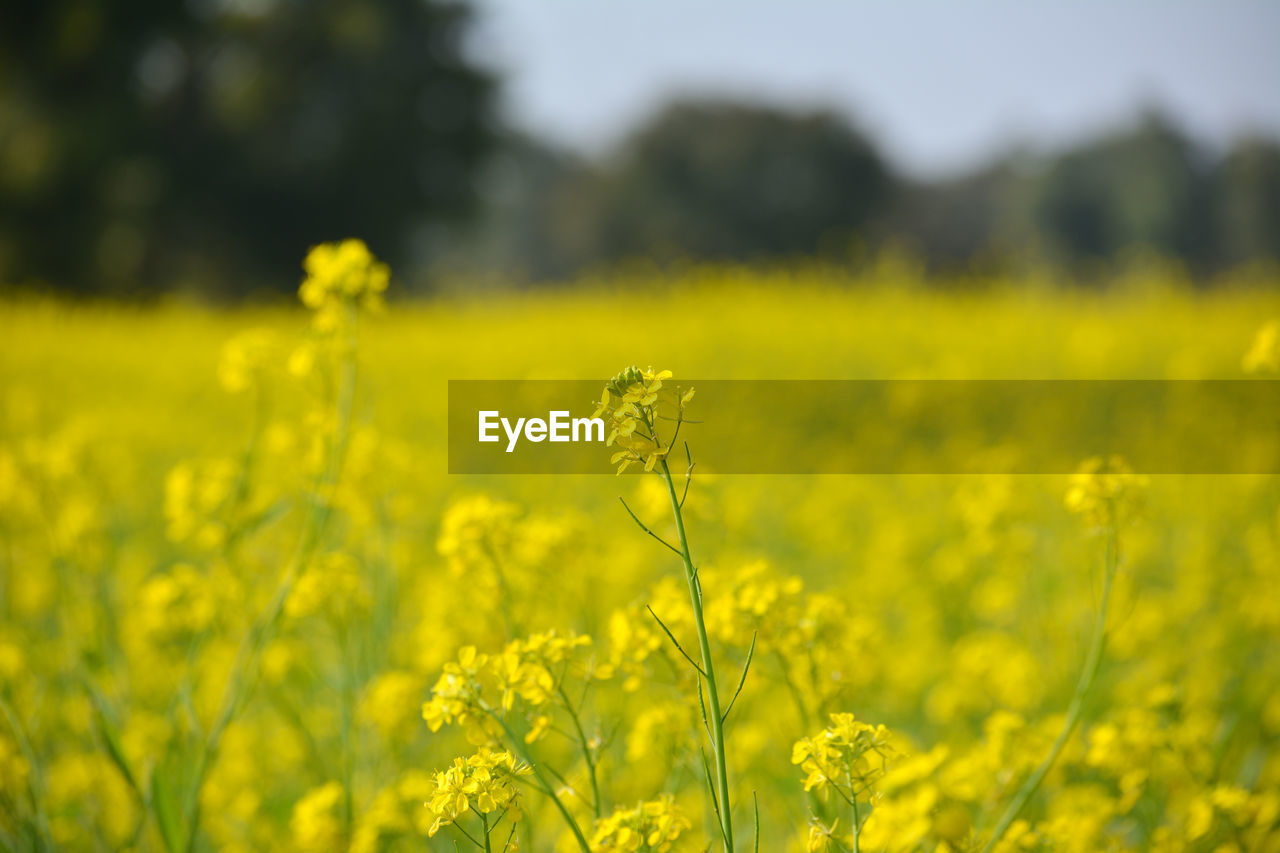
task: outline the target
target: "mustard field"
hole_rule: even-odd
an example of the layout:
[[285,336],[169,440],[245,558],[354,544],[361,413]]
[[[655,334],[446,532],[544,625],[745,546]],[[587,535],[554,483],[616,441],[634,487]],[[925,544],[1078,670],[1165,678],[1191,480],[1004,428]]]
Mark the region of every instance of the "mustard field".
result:
[[[297,306],[219,310],[172,304],[145,308],[24,300],[0,308],[0,845],[9,850],[272,851],[1095,851],[1280,851],[1280,480],[1273,476],[1150,476],[1118,458],[1085,458],[1074,476],[720,476],[700,470],[695,430],[687,458],[653,400],[686,379],[1267,378],[1280,368],[1280,278],[1257,275],[1198,292],[1165,267],[1134,268],[1100,290],[1068,289],[1046,278],[933,287],[908,266],[887,264],[864,271],[691,268],[669,279],[639,270],[572,289],[408,302],[359,243],[314,249]],[[446,459],[447,379],[598,379],[613,444],[599,453],[633,470],[626,476],[449,476]],[[694,394],[680,405],[690,420],[715,420],[714,402]]]

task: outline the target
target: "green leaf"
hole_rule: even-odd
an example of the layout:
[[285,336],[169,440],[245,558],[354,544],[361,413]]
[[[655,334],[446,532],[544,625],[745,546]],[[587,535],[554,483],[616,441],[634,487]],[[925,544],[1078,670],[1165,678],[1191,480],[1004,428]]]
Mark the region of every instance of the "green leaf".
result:
[[111,759],[140,800],[146,800],[137,776],[133,772],[122,744],[115,718],[100,691],[90,682],[86,682],[96,714],[98,732]]
[[184,849],[185,834],[182,829],[181,822],[172,788],[158,768],[152,775],[151,783],[152,803],[163,842],[168,853],[181,853]]

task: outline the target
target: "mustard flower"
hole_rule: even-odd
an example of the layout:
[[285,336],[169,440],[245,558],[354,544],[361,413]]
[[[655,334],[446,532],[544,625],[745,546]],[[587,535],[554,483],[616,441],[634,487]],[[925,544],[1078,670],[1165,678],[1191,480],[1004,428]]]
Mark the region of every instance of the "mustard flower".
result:
[[387,839],[402,833],[410,827],[402,811],[400,793],[397,785],[380,790],[365,811],[361,814],[354,827],[348,853],[376,853],[385,848]]
[[1142,495],[1149,484],[1149,479],[1143,475],[1136,474],[1126,460],[1114,455],[1106,458],[1096,457],[1086,460],[1073,476],[1064,500],[1069,511],[1082,515],[1093,527],[1117,527],[1133,519],[1140,509]]
[[892,853],[906,853],[917,850],[929,835],[932,827],[932,813],[938,802],[939,791],[935,785],[925,783],[895,797],[878,802],[875,808],[862,827],[860,839],[865,849],[888,851]]
[[275,347],[275,335],[271,330],[263,328],[253,328],[240,333],[228,341],[223,348],[217,369],[218,381],[228,393],[239,393],[257,386],[274,353]]
[[510,752],[493,750],[482,746],[473,756],[455,759],[450,767],[435,774],[433,789],[425,806],[434,818],[427,835],[434,836],[443,827],[453,823],[471,809],[485,816],[497,813],[509,815],[513,821],[519,819],[519,791],[516,785],[517,778],[532,772],[529,767],[516,759]]
[[414,709],[422,694],[425,685],[417,674],[402,670],[391,670],[374,677],[365,689],[360,705],[360,716],[371,723],[389,740],[397,736],[407,736],[415,716]]
[[828,851],[844,851],[852,846],[851,838],[843,838],[839,833],[839,819],[828,824],[817,818],[811,816],[806,841],[805,848],[808,853],[828,853]]
[[485,675],[488,667],[488,656],[477,652],[475,646],[465,646],[459,650],[457,661],[445,663],[441,675],[433,687],[431,699],[423,705],[422,715],[431,731],[436,733],[446,724],[483,723],[484,712],[480,703],[482,694],[481,678]]
[[802,738],[793,745],[792,763],[799,765],[805,774],[804,786],[806,791],[834,789],[846,800],[869,799],[874,785],[885,773],[891,753],[889,730],[882,725],[873,726],[856,720],[851,713],[834,713],[830,715],[831,725],[811,737]]
[[381,305],[381,298],[389,283],[390,273],[386,265],[377,261],[363,241],[355,239],[348,239],[338,243],[328,243],[313,247],[304,260],[305,278],[299,288],[299,297],[303,304],[315,312],[315,326],[318,331],[327,332],[335,330],[341,323],[344,306],[361,307],[373,310]]
[[343,786],[334,781],[308,791],[294,806],[290,822],[290,828],[296,850],[326,853],[341,848],[342,828],[338,811],[345,794]]
[[168,571],[151,577],[141,588],[137,622],[143,634],[150,642],[162,643],[183,641],[207,629],[216,617],[217,603],[207,578],[189,564],[177,564]]
[[515,533],[514,528],[521,509],[514,503],[494,500],[484,494],[460,499],[451,504],[444,514],[436,547],[439,554],[447,559],[451,571],[460,575],[479,569],[494,570],[501,556],[508,552]]
[[323,613],[342,621],[356,613],[366,611],[372,602],[357,560],[345,552],[332,552],[320,556],[300,575],[285,603],[284,612],[289,619],[301,619],[316,613]]
[[499,652],[490,654],[480,653],[472,646],[462,647],[456,661],[447,663],[432,690],[432,696],[423,706],[422,714],[432,732],[438,731],[445,725],[456,724],[467,726],[479,743],[500,732],[491,716],[511,711],[519,700],[529,719],[530,729],[525,742],[536,740],[551,727],[540,709],[556,699],[561,680],[570,667],[587,680],[611,677],[612,669],[578,657],[578,650],[591,648],[591,638],[583,635],[548,632],[511,641]]
[[[683,407],[693,398],[694,388],[676,395],[673,414],[659,412],[661,392],[665,381],[673,375],[669,370],[655,371],[651,368],[643,370],[631,365],[607,382],[593,417],[605,417],[609,432],[605,444],[622,448],[610,457],[619,474],[634,464],[641,464],[645,471],[652,471],[655,465],[669,453],[683,418]],[[673,423],[671,436],[664,440],[658,428],[662,419]]]
[[1280,372],[1280,318],[1264,324],[1258,331],[1242,360],[1242,367],[1247,373]]
[[658,853],[671,850],[682,833],[691,828],[692,824],[675,802],[671,795],[663,794],[658,799],[639,803],[635,807],[617,809],[612,814],[597,820],[591,842],[592,851],[652,851]]

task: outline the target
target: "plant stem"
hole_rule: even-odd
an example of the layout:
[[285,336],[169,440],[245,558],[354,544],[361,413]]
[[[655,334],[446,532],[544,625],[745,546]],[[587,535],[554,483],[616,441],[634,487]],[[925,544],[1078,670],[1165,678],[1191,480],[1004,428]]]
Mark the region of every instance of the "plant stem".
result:
[[702,668],[707,683],[713,753],[716,764],[716,783],[722,836],[726,853],[731,853],[734,849],[726,754],[724,741],[723,718],[714,671],[711,651],[703,614],[701,586],[694,567],[684,525],[681,506],[665,457],[660,462],[660,472],[668,488],[684,568],[689,589],[702,659]]
[[580,849],[585,853],[591,853],[591,848],[581,828],[552,786],[543,775],[540,765],[534,760],[527,747],[523,745],[523,741],[512,731],[503,718],[490,708],[482,706],[485,711],[503,730],[508,740],[520,757],[531,769],[537,782],[537,786],[550,799],[567,823]]
[[852,831],[853,853],[860,853],[860,842],[859,838],[860,832],[860,816],[856,801],[857,794],[854,790],[852,782],[852,777],[850,780],[851,802],[853,816]]
[[602,806],[597,774],[595,759],[588,740],[579,715],[572,704],[562,685],[558,685],[557,688],[565,707],[573,722],[588,770],[592,791],[592,805],[595,818],[600,818]]
[[191,783],[183,809],[187,835],[185,849],[189,853],[195,849],[198,836],[200,793],[209,768],[217,756],[223,735],[236,716],[251,687],[262,651],[273,633],[296,580],[322,538],[332,510],[330,491],[339,478],[345,458],[352,416],[356,379],[356,333],[357,311],[353,304],[345,308],[350,338],[338,341],[342,358],[339,368],[339,382],[335,400],[336,426],[330,454],[308,497],[308,509],[294,551],[266,608],[245,634],[225,686],[217,715],[197,759]]
[[982,853],[990,853],[1022,811],[1054,765],[1079,722],[1086,702],[1094,685],[1102,661],[1106,640],[1106,626],[1111,593],[1118,562],[1118,542],[1114,525],[1108,530],[1102,594],[1084,667],[1067,710],[1063,726],[1052,746],[1049,753],[1022,785],[1002,815],[992,835],[982,849]]

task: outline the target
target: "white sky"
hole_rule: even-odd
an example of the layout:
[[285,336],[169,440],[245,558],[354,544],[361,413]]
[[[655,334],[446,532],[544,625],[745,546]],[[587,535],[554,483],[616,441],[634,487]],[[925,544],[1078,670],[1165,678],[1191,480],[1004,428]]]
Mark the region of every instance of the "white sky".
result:
[[475,0],[482,22],[476,51],[506,76],[506,113],[520,126],[581,151],[600,152],[672,95],[693,92],[758,96],[781,104],[835,107],[855,118],[899,165],[921,175],[961,170],[1017,142],[1058,146],[1132,116],[1136,107],[1157,102],[1202,140],[1221,145],[1246,129],[1280,135],[1280,0],[769,0]]

